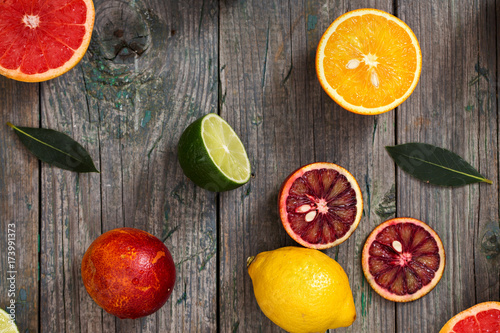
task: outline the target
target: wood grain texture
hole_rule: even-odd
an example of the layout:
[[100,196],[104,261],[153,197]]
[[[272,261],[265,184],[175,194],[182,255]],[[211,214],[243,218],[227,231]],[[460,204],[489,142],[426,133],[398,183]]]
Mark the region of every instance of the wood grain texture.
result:
[[[0,286],[0,306],[5,310],[10,304],[11,299],[15,301],[15,317],[20,331],[39,332],[38,319],[39,313],[38,298],[38,243],[39,221],[39,166],[38,161],[21,143],[12,129],[7,126],[7,121],[19,126],[37,127],[39,122],[38,84],[23,83],[0,77],[0,231],[0,254],[1,279]],[[8,249],[9,241],[8,234],[14,235],[15,250],[13,256]],[[14,279],[6,280],[14,275]],[[13,281],[14,288],[10,287]]]
[[246,148],[251,163],[253,176],[249,183],[233,191],[220,195],[220,332],[250,331],[255,332],[276,332],[280,329],[264,316],[257,305],[246,267],[246,258],[263,251],[294,243],[287,235],[280,223],[276,203],[280,183],[287,173],[282,167],[293,168],[298,165],[300,150],[296,149],[305,135],[312,139],[310,130],[294,121],[299,117],[308,117],[307,112],[292,107],[293,96],[288,75],[292,70],[291,55],[291,21],[300,21],[301,17],[291,18],[288,3],[283,1],[248,1],[244,2],[230,1],[221,1],[220,24],[220,92],[222,96],[220,103],[221,114],[237,132]]
[[[81,279],[81,260],[86,249],[95,238],[101,234],[101,204],[99,199],[100,175],[95,173],[79,174],[63,170],[43,164],[41,174],[42,185],[41,208],[41,282],[41,293],[40,308],[43,314],[40,319],[42,331],[47,332],[103,332],[101,310],[87,294]],[[86,97],[81,66],[80,65],[60,78],[41,84],[42,127],[54,129],[65,133],[82,144],[92,157],[99,170],[99,160],[98,129],[95,121],[96,117],[91,115],[92,109]]]
[[[316,47],[322,34],[334,19],[349,10],[364,7],[362,2],[339,3],[335,2],[320,3],[313,1],[286,2],[278,1],[266,3],[247,2],[239,3],[228,1],[221,3],[220,34],[221,83],[223,100],[221,114],[229,119],[246,144],[255,177],[241,190],[221,195],[221,291],[220,328],[222,332],[250,331],[275,332],[282,331],[263,315],[254,299],[251,281],[246,271],[246,258],[266,250],[271,250],[288,245],[297,245],[284,231],[277,213],[277,196],[279,188],[288,174],[302,165],[317,161],[335,162],[349,169],[358,179],[365,198],[365,215],[355,234],[343,244],[326,252],[341,263],[350,278],[359,318],[351,328],[339,331],[372,331],[382,326],[387,328],[387,332],[394,331],[394,304],[372,297],[373,292],[364,279],[360,265],[361,248],[368,233],[385,218],[395,213],[394,195],[395,173],[393,164],[385,153],[384,146],[394,143],[394,115],[390,113],[376,117],[365,117],[352,114],[337,106],[322,90],[317,80],[314,66]],[[369,4],[391,12],[392,1],[385,1]],[[245,115],[234,113],[233,110],[247,110]]]
[[479,186],[479,212],[474,229],[475,236],[474,249],[476,289],[476,303],[498,299],[500,294],[500,270],[499,266],[500,238],[499,202],[498,198],[499,188],[498,135],[498,107],[497,96],[499,85],[496,43],[497,39],[496,25],[498,11],[496,1],[478,1],[478,13],[476,20],[478,27],[478,57],[477,64],[474,68],[478,79],[474,84],[469,83],[473,95],[477,96],[477,109],[478,153],[477,162],[479,171],[493,181],[492,186]]
[[[288,174],[304,164],[319,161],[336,162],[355,175],[363,192],[364,212],[360,225],[347,242],[325,252],[340,263],[348,274],[358,316],[352,326],[334,332],[437,332],[451,316],[477,303],[500,298],[499,156],[498,71],[500,5],[494,0],[433,1],[389,0],[136,0],[95,0],[96,20],[90,48],[80,64],[59,78],[39,84],[26,84],[0,77],[0,230],[0,252],[7,248],[7,223],[16,223],[17,288],[16,314],[21,332],[113,333],[208,332],[284,332],[260,312],[246,268],[246,259],[253,254],[295,244],[281,225],[277,207],[278,190]],[[424,63],[420,81],[413,94],[397,109],[378,116],[360,116],[342,109],[323,92],[315,73],[315,51],[322,34],[337,17],[353,9],[373,7],[395,14],[412,28],[420,42]],[[121,320],[101,310],[87,293],[81,280],[80,265],[84,250],[103,232],[122,226],[144,229],[161,239],[171,251],[177,270],[177,281],[172,296],[158,313],[139,320]],[[441,236],[447,257],[444,275],[434,290],[423,298],[405,305],[383,300],[367,283],[361,270],[361,251],[368,234],[380,223],[393,216],[409,216],[425,221]],[[247,149],[252,168],[251,182],[235,190],[218,194],[199,189],[184,176],[177,161],[177,142],[182,132],[195,118],[216,111],[233,127]],[[475,167],[494,184],[475,184],[458,188],[431,187],[396,169],[384,146],[417,141],[452,149]],[[76,174],[39,163],[21,144],[11,129],[4,125],[8,121],[21,126],[41,126],[62,131],[81,143],[91,155],[101,174]],[[0,307],[7,307],[7,255],[0,255]]]
[[[450,149],[496,180],[497,174],[497,155],[488,154],[488,147],[497,143],[497,114],[495,101],[490,96],[486,75],[481,68],[496,72],[494,56],[488,53],[486,43],[490,28],[482,18],[487,15],[487,1],[465,1],[453,3],[441,2],[424,3],[409,1],[399,1],[398,13],[414,30],[420,41],[423,55],[423,67],[420,83],[412,96],[411,103],[406,103],[399,109],[397,127],[398,143],[417,141],[429,143]],[[442,280],[430,294],[415,302],[398,305],[398,331],[407,332],[408,323],[418,317],[419,325],[414,324],[410,332],[424,332],[435,331],[456,313],[475,304],[479,299],[486,300],[484,289],[488,289],[490,300],[498,298],[498,272],[487,263],[478,243],[478,234],[491,219],[497,221],[498,207],[498,185],[479,184],[457,188],[433,187],[420,182],[398,171],[398,215],[415,217],[428,223],[442,238],[447,258],[445,270]],[[496,196],[491,200],[492,192]]]
[[[332,100],[316,84],[316,88],[320,93],[320,108],[315,108],[314,124],[316,159],[334,162],[348,169],[356,178],[363,192],[364,210],[362,219],[357,229],[346,242],[326,252],[343,266],[349,277],[357,312],[357,318],[353,325],[347,328],[335,330],[341,332],[392,332],[396,331],[395,304],[379,296],[367,283],[361,268],[361,254],[366,239],[373,229],[388,218],[394,217],[396,213],[395,194],[396,182],[394,165],[384,148],[395,143],[395,117],[400,112],[399,108],[377,116],[362,116],[344,110]],[[330,1],[326,10],[319,10],[317,46],[322,33],[337,17],[349,11],[361,8],[376,8],[394,14],[393,1],[348,1],[341,3]]]
[[[66,132],[87,147],[102,174],[78,175],[51,168],[44,168],[42,174],[43,210],[42,217],[42,311],[49,314],[42,318],[42,327],[49,332],[210,332],[216,330],[216,248],[217,236],[215,195],[197,188],[185,178],[177,163],[176,144],[185,126],[202,114],[217,111],[217,5],[211,1],[131,3],[119,1],[96,1],[96,23],[90,48],[84,60],[71,72],[44,85],[42,96],[43,126]],[[163,240],[173,255],[177,270],[177,284],[168,302],[157,314],[136,320],[121,320],[103,311],[93,302],[83,286],[80,270],[81,257],[92,241],[103,232],[122,226],[133,227],[148,231]]]

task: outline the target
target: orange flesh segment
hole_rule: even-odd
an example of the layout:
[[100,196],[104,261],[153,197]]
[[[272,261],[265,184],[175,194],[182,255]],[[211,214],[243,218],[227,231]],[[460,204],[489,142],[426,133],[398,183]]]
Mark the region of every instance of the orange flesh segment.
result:
[[357,204],[356,193],[349,182],[346,177],[335,170],[329,169],[318,169],[305,172],[302,176],[296,179],[289,190],[289,194],[286,200],[286,209],[289,222],[292,229],[296,234],[309,244],[326,244],[331,243],[345,235],[350,229],[356,218],[357,210]]
[[440,266],[439,248],[437,242],[427,230],[413,223],[401,223],[386,227],[379,233],[369,248],[369,268],[370,272],[374,277],[377,284],[381,287],[392,293],[400,296],[413,294],[420,290],[431,282]]
[[0,62],[0,66],[12,70],[19,69],[22,73],[29,74],[43,73],[51,69],[60,67],[69,60],[81,45],[86,31],[85,25],[87,18],[87,6],[83,0],[28,0],[6,0],[0,4]]
[[[367,108],[376,108],[387,105],[402,97],[406,93],[413,83],[417,69],[417,52],[410,36],[403,28],[392,21],[380,16],[371,14],[366,14],[361,16],[354,16],[341,23],[329,38],[324,50],[325,57],[323,63],[326,80],[331,87],[350,104]],[[356,66],[358,60],[360,64],[355,68],[347,68]]]
[[500,310],[496,309],[492,309],[479,312],[473,315],[466,317],[455,324],[452,333],[484,332],[500,332]]

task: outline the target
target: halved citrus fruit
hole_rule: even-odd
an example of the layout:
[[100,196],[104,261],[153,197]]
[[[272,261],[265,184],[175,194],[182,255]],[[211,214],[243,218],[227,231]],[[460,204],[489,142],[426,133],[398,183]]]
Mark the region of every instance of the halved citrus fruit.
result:
[[383,11],[375,9],[360,9],[346,13],[335,20],[324,33],[318,45],[316,57],[316,70],[318,78],[323,88],[331,98],[344,108],[355,113],[368,115],[379,114],[393,109],[407,99],[416,87],[420,76],[422,60],[420,47],[417,39],[413,32],[404,22],[392,15]]
[[0,332],[3,333],[19,333],[18,329],[16,325],[7,312],[0,308]]
[[378,294],[389,300],[399,302],[406,302],[415,300],[423,296],[432,290],[442,277],[445,264],[445,253],[441,240],[434,230],[423,222],[412,218],[395,218],[384,222],[374,229],[369,236],[364,246],[362,254],[362,266],[364,274],[369,283]]
[[356,179],[345,169],[333,163],[319,162],[306,165],[293,172],[284,182],[279,193],[278,203],[282,224],[289,235],[300,244],[308,248],[323,249],[335,246],[345,241],[356,229],[361,219],[363,208],[362,194]]
[[66,72],[75,66],[81,59],[87,50],[91,37],[95,14],[92,0],[6,0],[0,2],[0,74],[16,80],[30,82],[39,82],[54,78]]
[[186,128],[182,134],[178,144],[178,159],[184,174],[197,185],[205,189],[217,192],[231,190],[243,185],[249,181],[251,174],[250,163],[245,148],[237,135],[228,123],[216,114],[210,113],[198,119]]
[[461,312],[450,319],[442,328],[439,333],[460,333],[483,332],[500,333],[500,302],[495,302],[490,302],[480,303],[472,307]]

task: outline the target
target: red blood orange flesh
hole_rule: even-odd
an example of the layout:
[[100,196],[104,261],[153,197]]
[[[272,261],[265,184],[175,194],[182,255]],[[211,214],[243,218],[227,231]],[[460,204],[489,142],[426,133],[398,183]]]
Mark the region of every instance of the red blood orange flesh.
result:
[[361,191],[356,180],[347,170],[333,163],[320,162],[307,165],[300,168],[291,174],[282,185],[279,196],[279,206],[281,221],[288,234],[296,241],[307,248],[324,249],[338,245],[347,239],[357,227],[361,219],[363,208],[363,203]]
[[16,80],[30,82],[39,82],[54,78],[66,72],[75,66],[81,59],[87,50],[91,37],[95,14],[92,0],[5,0],[0,2],[0,74]]
[[365,277],[376,292],[386,299],[398,302],[406,302],[415,300],[427,294],[439,281],[443,273],[445,262],[445,255],[442,243],[438,235],[424,222],[411,218],[396,218],[386,221],[375,228],[369,236],[364,246],[362,254],[362,266]]
[[439,333],[469,333],[473,332],[484,333],[488,332],[491,333],[500,333],[500,302],[483,302],[463,311],[451,318],[442,328]]
[[81,266],[83,282],[87,291],[97,304],[110,313],[120,318],[128,318],[133,319],[149,315],[160,309],[165,303],[171,294],[175,283],[175,266],[171,254],[165,245],[156,237],[142,230],[131,228],[119,228],[107,232],[98,237],[89,247],[83,257]]

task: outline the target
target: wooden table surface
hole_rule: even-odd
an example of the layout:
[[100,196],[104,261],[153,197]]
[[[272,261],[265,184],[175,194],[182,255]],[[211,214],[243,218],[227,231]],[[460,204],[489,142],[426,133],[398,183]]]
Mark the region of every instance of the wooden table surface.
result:
[[[90,48],[79,65],[61,77],[39,84],[27,84],[0,77],[0,307],[9,305],[8,228],[15,224],[15,286],[16,318],[21,332],[283,332],[260,312],[246,268],[246,257],[295,243],[280,224],[276,203],[279,187],[287,175],[300,166],[317,161],[334,162],[348,169],[358,180],[364,195],[364,215],[358,228],[346,242],[325,252],[343,266],[349,277],[358,315],[353,326],[335,332],[436,332],[453,315],[479,302],[499,299],[499,170],[498,59],[500,3],[494,0],[334,0],[95,0],[96,20]],[[395,14],[412,28],[420,42],[423,56],[422,74],[415,92],[396,109],[378,116],[360,116],[342,109],[324,93],[315,75],[315,51],[321,35],[335,18],[352,9],[373,7]],[[88,295],[81,280],[80,264],[84,251],[100,233],[122,226],[141,228],[162,239],[173,255],[177,270],[177,281],[172,296],[158,313],[138,320],[121,320],[101,310]],[[447,256],[444,274],[436,288],[419,300],[404,305],[387,301],[374,292],[363,276],[360,260],[362,246],[369,232],[380,223],[393,216],[410,216],[427,222],[441,236]],[[251,182],[235,190],[218,194],[198,188],[184,176],[177,160],[177,142],[185,127],[197,118],[210,112],[219,113],[237,131],[247,150],[253,171]],[[384,146],[408,142],[424,142],[447,148],[462,156],[494,183],[455,188],[436,187],[422,183],[395,167]],[[88,150],[101,173],[77,174],[40,163],[21,144],[6,122],[22,126],[51,128],[68,134]]]

